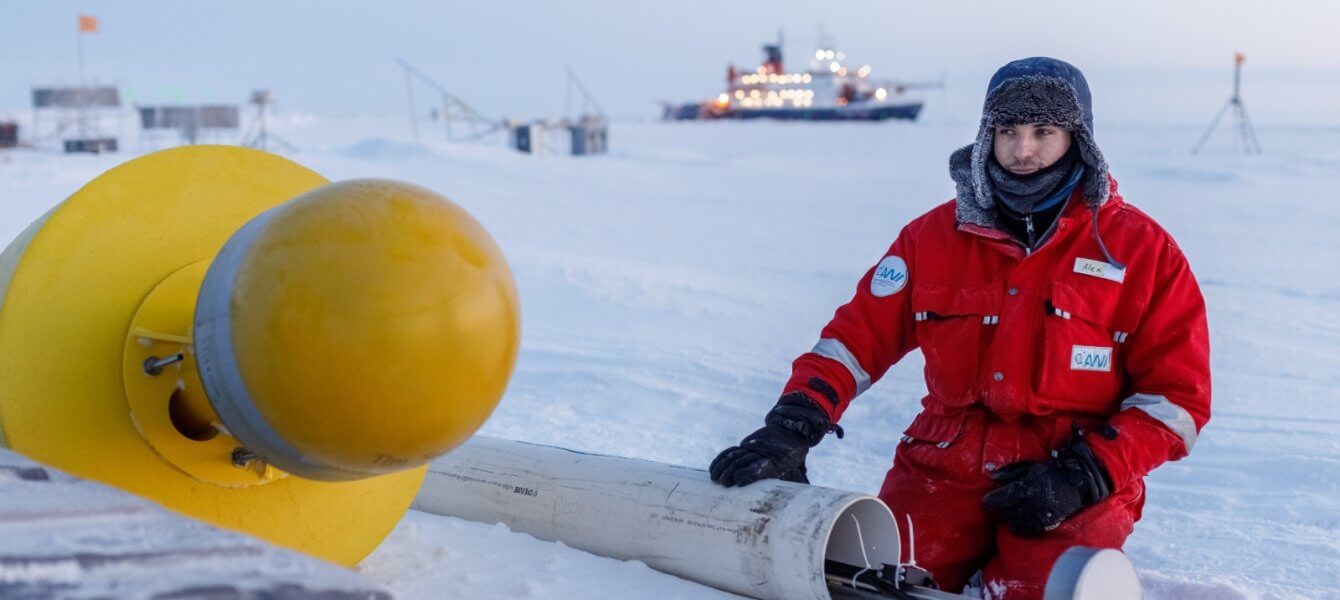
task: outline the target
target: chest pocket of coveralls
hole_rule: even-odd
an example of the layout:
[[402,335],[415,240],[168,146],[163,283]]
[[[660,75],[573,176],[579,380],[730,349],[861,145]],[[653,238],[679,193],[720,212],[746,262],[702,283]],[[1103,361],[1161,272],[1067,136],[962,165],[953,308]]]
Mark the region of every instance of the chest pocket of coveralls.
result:
[[1061,280],[1053,282],[1050,296],[1045,305],[1043,362],[1036,382],[1037,400],[1053,409],[1099,413],[1110,413],[1120,393],[1124,375],[1121,367],[1123,344],[1128,333],[1118,330],[1114,324],[1117,305],[1120,298],[1120,284],[1100,280],[1079,283]]
[[966,406],[975,402],[982,356],[989,344],[997,323],[1001,301],[1001,286],[995,283],[975,286],[943,286],[927,284],[913,286],[911,304],[916,322],[917,341],[926,359],[925,375],[929,394],[934,400],[951,407]]

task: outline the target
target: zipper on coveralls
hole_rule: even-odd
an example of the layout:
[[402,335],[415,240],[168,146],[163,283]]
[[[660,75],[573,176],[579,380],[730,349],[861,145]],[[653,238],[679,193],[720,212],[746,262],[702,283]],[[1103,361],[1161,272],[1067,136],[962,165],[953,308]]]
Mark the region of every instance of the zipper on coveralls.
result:
[[1032,213],[1025,215],[1025,221],[1027,234],[1029,239],[1027,244],[1011,239],[1025,248],[1026,256],[1030,256],[1038,240],[1046,240],[1054,231],[1058,226],[1061,220],[1061,215],[1064,214],[1070,201],[1068,198],[1057,216],[1052,222],[1048,229],[1043,233],[1041,237],[1035,240],[1034,235],[1035,230],[1032,217]]
[[1025,215],[1026,229],[1028,241],[1026,249],[1026,255],[1031,255],[1032,247],[1035,245],[1034,228],[1032,213]]

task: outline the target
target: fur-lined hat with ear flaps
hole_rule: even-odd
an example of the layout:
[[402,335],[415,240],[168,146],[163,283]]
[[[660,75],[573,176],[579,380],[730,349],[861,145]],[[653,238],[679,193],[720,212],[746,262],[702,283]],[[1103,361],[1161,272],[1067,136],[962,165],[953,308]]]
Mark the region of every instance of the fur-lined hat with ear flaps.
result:
[[1094,139],[1093,128],[1092,100],[1087,82],[1079,69],[1063,61],[1047,57],[1032,57],[1011,62],[999,69],[991,79],[984,104],[980,128],[975,142],[952,153],[950,157],[950,173],[957,186],[957,215],[960,222],[992,227],[996,224],[996,203],[987,172],[987,163],[992,157],[995,127],[1028,124],[1049,124],[1063,126],[1072,133],[1072,142],[1078,146],[1080,158],[1086,168],[1080,184],[1084,201],[1091,207],[1101,206],[1107,200],[1109,192],[1108,166]]

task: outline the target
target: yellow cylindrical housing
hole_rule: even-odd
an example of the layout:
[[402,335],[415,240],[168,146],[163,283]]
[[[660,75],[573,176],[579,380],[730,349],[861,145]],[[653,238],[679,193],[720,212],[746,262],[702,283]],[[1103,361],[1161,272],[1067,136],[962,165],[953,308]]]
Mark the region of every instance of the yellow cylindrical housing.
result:
[[510,376],[519,343],[519,307],[513,280],[502,254],[487,232],[466,212],[442,196],[417,186],[386,180],[355,180],[319,187],[258,216],[231,237],[207,273],[196,309],[195,334],[197,361],[208,396],[230,433],[270,464],[301,477],[335,481],[361,478],[418,466],[460,444],[478,429],[496,406]]
[[179,512],[346,565],[358,563],[397,523],[422,483],[425,460],[463,442],[493,411],[515,361],[520,329],[515,286],[497,246],[463,209],[420,187],[385,181],[335,183],[285,158],[233,146],[187,146],[148,154],[107,171],[41,218],[0,253],[0,444],[62,470],[140,494]]
[[[216,401],[204,391],[195,325],[197,303],[219,295],[197,294],[224,246],[243,226],[284,212],[289,201],[330,183],[323,176],[281,157],[241,147],[197,145],[160,151],[130,160],[97,177],[37,221],[0,254],[0,444],[71,474],[104,482],[152,499],[176,511],[348,566],[360,561],[390,532],[413,500],[426,471],[424,467],[339,483],[287,476],[260,461],[237,462],[250,448],[209,412]],[[260,349],[297,379],[347,378],[319,352]],[[385,417],[345,404],[312,421],[323,428],[364,418],[370,425]],[[376,289],[385,279],[351,275],[351,289]],[[146,367],[149,358],[163,358],[184,355],[156,374]],[[277,273],[270,282],[282,290],[305,279]],[[357,316],[343,331],[378,327]],[[428,413],[444,409],[425,395],[417,399]],[[415,412],[402,403],[391,415]],[[312,305],[326,317],[340,312]],[[386,406],[378,396],[366,399],[371,405]],[[320,265],[338,253],[309,262]],[[350,446],[367,445],[349,437]]]

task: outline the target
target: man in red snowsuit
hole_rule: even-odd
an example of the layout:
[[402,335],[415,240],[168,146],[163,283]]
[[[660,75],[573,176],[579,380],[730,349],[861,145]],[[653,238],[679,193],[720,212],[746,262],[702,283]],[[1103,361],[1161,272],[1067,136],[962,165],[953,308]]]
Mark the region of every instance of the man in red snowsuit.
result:
[[859,282],[854,298],[836,311],[814,348],[794,361],[793,373],[764,427],[721,454],[710,467],[712,480],[731,487],[771,477],[806,482],[804,455],[835,426],[849,403],[915,347],[923,351],[928,392],[921,411],[905,432],[879,495],[902,522],[909,515],[916,526],[917,563],[930,570],[943,589],[960,590],[978,571],[987,598],[1039,598],[1056,557],[1072,545],[1120,549],[1144,506],[1143,477],[1158,465],[1187,455],[1210,414],[1209,346],[1204,301],[1185,257],[1171,237],[1151,218],[1123,201],[1094,138],[1090,91],[1079,69],[1054,58],[1028,58],[1005,65],[990,81],[978,140],[949,157],[958,197],[909,223],[874,267]]

